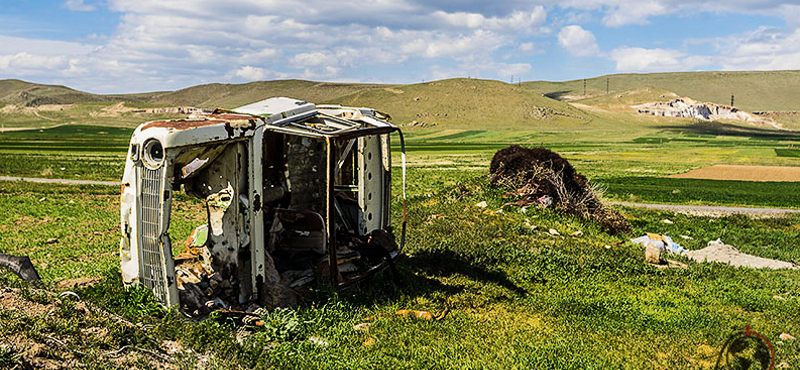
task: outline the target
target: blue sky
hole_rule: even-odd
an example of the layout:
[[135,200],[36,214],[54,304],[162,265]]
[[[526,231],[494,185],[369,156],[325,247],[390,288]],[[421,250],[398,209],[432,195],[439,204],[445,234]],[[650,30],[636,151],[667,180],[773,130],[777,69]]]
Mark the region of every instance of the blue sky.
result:
[[97,93],[121,93],[176,89],[209,82],[239,83],[257,80],[296,78],[325,81],[411,83],[451,77],[473,77],[504,80],[568,80],[607,74],[707,70],[765,70],[800,69],[800,1],[744,0],[570,0],[496,1],[391,0],[347,1],[337,0],[241,0],[231,1],[209,0],[0,0],[0,79],[15,78],[42,83],[59,84]]

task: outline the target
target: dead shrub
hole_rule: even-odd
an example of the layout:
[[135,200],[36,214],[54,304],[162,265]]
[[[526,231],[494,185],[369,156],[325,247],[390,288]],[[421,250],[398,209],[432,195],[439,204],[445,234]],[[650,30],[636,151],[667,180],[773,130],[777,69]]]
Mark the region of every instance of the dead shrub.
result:
[[630,232],[630,226],[621,214],[602,205],[600,189],[591,185],[586,177],[576,172],[569,162],[556,153],[544,148],[525,148],[518,145],[513,145],[497,152],[493,158],[490,167],[490,179],[492,187],[508,190],[508,194],[518,198],[527,204],[533,204],[542,197],[549,197],[552,201],[552,207],[575,215],[594,220],[602,225],[608,231],[625,233]]

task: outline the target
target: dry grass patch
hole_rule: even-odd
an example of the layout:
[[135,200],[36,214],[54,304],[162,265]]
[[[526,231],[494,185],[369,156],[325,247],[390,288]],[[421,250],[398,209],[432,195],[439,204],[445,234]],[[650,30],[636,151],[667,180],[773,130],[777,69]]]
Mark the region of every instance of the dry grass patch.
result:
[[684,178],[697,179],[720,180],[756,181],[769,182],[800,182],[800,167],[770,166],[723,165],[715,165],[692,170],[686,173],[666,176],[672,178]]

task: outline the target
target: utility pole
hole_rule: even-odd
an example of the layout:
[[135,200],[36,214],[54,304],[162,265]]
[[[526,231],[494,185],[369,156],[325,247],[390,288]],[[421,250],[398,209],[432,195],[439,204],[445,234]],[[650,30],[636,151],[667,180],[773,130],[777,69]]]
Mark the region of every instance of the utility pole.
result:
[[608,95],[609,91],[609,79],[607,76],[606,83],[606,92]]
[[586,96],[586,79],[584,79],[583,82],[583,95]]
[[731,107],[735,106],[734,105],[734,94],[732,94],[731,97]]

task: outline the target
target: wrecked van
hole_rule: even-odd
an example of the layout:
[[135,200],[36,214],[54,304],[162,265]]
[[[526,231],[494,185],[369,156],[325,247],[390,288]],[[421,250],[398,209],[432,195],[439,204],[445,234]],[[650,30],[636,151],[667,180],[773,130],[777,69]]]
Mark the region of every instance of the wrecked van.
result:
[[[405,241],[405,154],[402,134],[387,115],[372,109],[316,104],[288,98],[272,98],[230,110],[216,110],[182,119],[146,122],[132,134],[122,182],[120,255],[123,283],[144,285],[166,306],[178,305],[185,313],[202,314],[214,309],[257,305],[266,308],[296,304],[298,289],[317,278],[327,279],[334,288],[345,288],[380,271],[393,263]],[[399,133],[402,156],[403,219],[398,243],[390,221],[391,197],[391,133]],[[182,252],[175,253],[170,235],[171,213],[176,203],[195,198],[197,226],[188,237]]]

